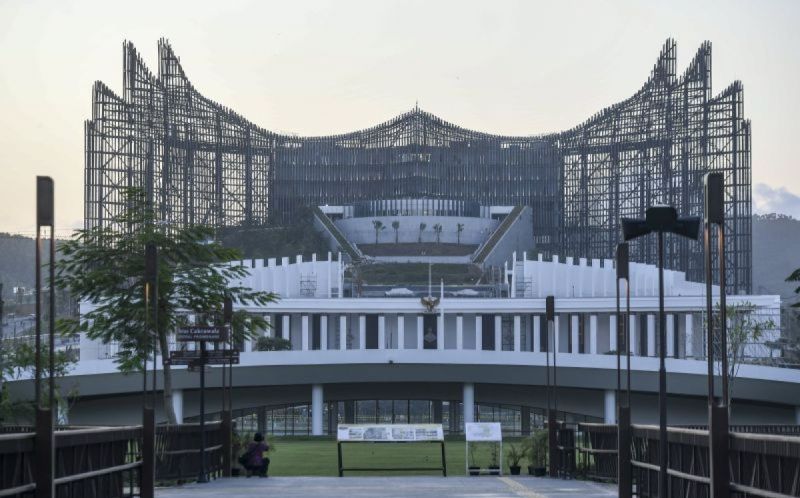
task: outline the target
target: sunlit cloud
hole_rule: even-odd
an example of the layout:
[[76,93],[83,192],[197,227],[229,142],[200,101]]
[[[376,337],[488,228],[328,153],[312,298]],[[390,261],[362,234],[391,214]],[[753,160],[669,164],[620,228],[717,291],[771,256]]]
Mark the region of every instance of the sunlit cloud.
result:
[[760,214],[776,213],[789,215],[800,220],[800,196],[791,192],[784,187],[773,187],[763,183],[757,183],[753,189],[753,209],[755,213]]

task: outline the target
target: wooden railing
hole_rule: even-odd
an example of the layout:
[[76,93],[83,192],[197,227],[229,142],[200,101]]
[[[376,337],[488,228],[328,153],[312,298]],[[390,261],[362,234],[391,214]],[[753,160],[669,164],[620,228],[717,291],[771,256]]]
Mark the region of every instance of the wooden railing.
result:
[[[793,426],[754,425],[750,426],[733,426],[733,429],[747,432],[731,431],[729,435],[730,496],[774,498],[800,497],[800,437],[783,435],[797,433],[800,428]],[[669,479],[669,497],[685,497],[710,498],[708,430],[700,429],[668,427]],[[578,430],[580,468],[586,478],[615,481],[617,472],[617,426],[609,424],[579,424]],[[631,462],[634,497],[658,497],[659,451],[658,426],[632,425]]]
[[[137,489],[138,473],[142,463],[139,447],[142,436],[141,427],[106,427],[55,431],[55,489],[57,498],[110,498],[133,496]],[[34,461],[36,435],[31,431],[0,434],[0,497],[32,497],[36,489]]]
[[[174,425],[158,425],[156,431],[156,481],[187,481],[196,479],[201,474],[201,435],[199,423]],[[223,437],[222,424],[218,422],[206,422],[205,427],[206,438],[205,465],[206,474],[210,477],[218,477],[222,474]]]

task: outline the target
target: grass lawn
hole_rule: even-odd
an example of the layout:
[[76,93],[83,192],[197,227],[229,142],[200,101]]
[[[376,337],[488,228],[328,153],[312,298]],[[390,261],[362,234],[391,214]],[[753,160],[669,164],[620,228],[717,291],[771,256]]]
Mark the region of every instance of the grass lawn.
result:
[[[269,442],[273,445],[274,449],[269,456],[271,460],[270,475],[279,476],[337,476],[337,445],[335,440],[327,439],[284,438],[271,438]],[[441,457],[440,445],[431,443],[344,443],[343,448],[344,467],[440,467]],[[461,440],[447,440],[445,444],[448,475],[465,475],[465,442]],[[394,471],[359,472],[345,472],[345,475],[401,475],[406,474],[429,475],[442,475],[436,471],[419,471],[408,472]],[[491,459],[489,443],[476,445],[475,463],[487,468]],[[504,441],[504,452],[507,452],[508,445],[510,441]],[[525,468],[528,463],[524,461],[520,464]],[[507,473],[507,460],[504,465]]]

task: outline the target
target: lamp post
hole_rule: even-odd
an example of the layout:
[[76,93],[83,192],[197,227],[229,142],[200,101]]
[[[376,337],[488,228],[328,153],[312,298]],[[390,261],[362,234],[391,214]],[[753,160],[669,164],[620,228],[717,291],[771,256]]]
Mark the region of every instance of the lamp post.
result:
[[[556,425],[557,421],[557,395],[556,388],[557,384],[556,369],[556,354],[554,334],[554,327],[555,311],[554,296],[546,296],[547,347],[546,357],[547,359],[546,376],[547,386],[547,405],[548,435],[549,469],[549,475],[556,478],[558,474],[558,469],[554,462],[558,462]],[[550,384],[550,365],[549,360],[551,348],[553,351],[553,385]],[[551,408],[551,389],[553,403]]]
[[[722,173],[709,173],[704,176],[705,192],[704,227],[704,244],[706,291],[708,390],[710,492],[712,497],[727,498],[729,494],[728,437],[729,433],[728,406],[728,364],[727,341],[726,292],[724,245],[724,181]],[[714,375],[714,337],[712,281],[711,224],[716,224],[718,228],[718,249],[720,296],[720,310],[719,323],[721,375],[721,394],[719,403],[715,402]]]
[[[55,442],[54,438],[55,386],[54,371],[55,363],[55,280],[54,203],[54,183],[51,177],[37,176],[37,184],[35,279],[36,296],[35,311],[35,387],[36,429],[35,447],[36,463],[35,467],[36,477],[36,498],[51,498],[55,496]],[[49,319],[48,323],[49,337],[49,377],[47,403],[44,403],[41,386],[42,380],[41,322],[42,312],[41,252],[42,246],[41,229],[44,225],[50,228],[49,265]]]
[[[158,247],[151,243],[145,245],[145,273],[144,277],[145,293],[145,344],[152,344],[152,347],[146,346],[143,362],[143,437],[142,447],[143,461],[141,479],[141,492],[142,498],[152,498],[154,494],[155,472],[155,430],[156,362],[156,351],[158,323]],[[147,389],[147,361],[151,348],[153,355],[153,385],[152,392],[148,396]]]
[[[617,245],[616,262],[616,306],[617,328],[617,390],[616,394],[617,402],[618,458],[618,485],[620,498],[631,498],[632,486],[630,460],[631,455],[630,446],[631,441],[630,426],[630,348],[628,343],[627,326],[630,313],[629,256],[629,247],[627,243],[621,243]],[[626,351],[626,369],[627,373],[625,402],[622,401],[621,362],[621,348],[624,343]],[[625,280],[626,298],[626,311],[624,316],[621,312],[620,301],[620,280]]]
[[663,277],[664,255],[664,232],[673,233],[693,240],[697,240],[700,221],[700,217],[678,217],[676,209],[670,206],[662,205],[657,205],[646,209],[645,219],[621,218],[624,241],[628,241],[656,231],[658,239],[658,271],[659,293],[659,444],[659,497],[668,497],[668,462],[667,429],[666,392],[666,370],[665,366],[666,350],[666,316],[664,310],[664,281]]
[[[228,370],[228,381],[226,390],[226,365],[222,364],[222,403],[223,407],[222,416],[223,442],[223,476],[227,477],[231,477],[232,455],[232,378],[233,361],[232,358],[227,366]],[[234,346],[234,342],[232,326],[233,309],[231,296],[226,296],[223,305],[223,319],[224,325],[228,330],[228,346],[232,350]]]

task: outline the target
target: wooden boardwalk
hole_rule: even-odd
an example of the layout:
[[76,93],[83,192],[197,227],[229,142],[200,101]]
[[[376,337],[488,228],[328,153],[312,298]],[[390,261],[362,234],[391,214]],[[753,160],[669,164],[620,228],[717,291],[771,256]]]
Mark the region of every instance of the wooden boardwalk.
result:
[[282,477],[262,479],[256,478],[243,478],[221,479],[205,484],[192,484],[179,487],[158,489],[156,493],[157,498],[207,498],[214,497],[237,498],[269,497],[296,498],[340,497],[345,498],[536,498],[594,498],[618,496],[615,486],[583,481],[525,477],[460,477],[396,476],[392,477]]

